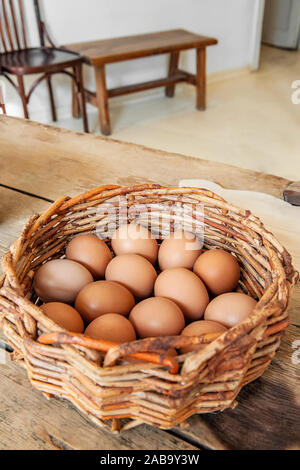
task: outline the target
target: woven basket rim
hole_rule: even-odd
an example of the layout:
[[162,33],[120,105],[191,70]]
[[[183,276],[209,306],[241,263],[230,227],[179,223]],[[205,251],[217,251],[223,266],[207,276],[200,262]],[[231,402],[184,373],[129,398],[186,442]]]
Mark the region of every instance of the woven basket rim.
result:
[[[203,188],[189,187],[180,188],[161,186],[157,184],[148,185],[148,184],[129,187],[124,187],[116,185],[107,185],[98,187],[86,192],[72,198],[65,196],[58,199],[43,212],[30,218],[25,224],[20,236],[3,257],[3,268],[4,276],[9,273],[13,274],[17,277],[12,264],[9,260],[11,254],[13,255],[16,245],[21,246],[25,239],[38,228],[48,219],[50,215],[59,214],[70,209],[77,204],[81,204],[89,200],[97,200],[97,196],[103,192],[112,191],[117,196],[132,193],[136,195],[141,195],[150,190],[155,190],[156,194],[166,191],[185,193],[190,194],[191,190],[196,193],[200,193],[216,201],[220,201],[228,204],[226,200],[212,191]],[[274,292],[274,286],[277,282],[277,279],[273,279],[272,283],[263,294],[250,316],[240,323],[229,329],[228,331],[234,332],[241,334],[239,330],[243,329],[244,334],[249,326],[253,326],[253,322],[257,325],[264,320],[263,309],[266,303],[266,299],[269,300]],[[255,217],[255,221],[260,223],[262,232],[268,233],[268,238],[281,247],[282,251],[289,260],[289,267],[291,272],[287,279],[292,287],[298,278],[298,273],[294,270],[289,253],[287,251],[270,232],[265,229],[264,225],[259,218]],[[252,212],[245,210],[245,220],[248,220]],[[239,206],[229,203],[230,209],[235,209],[240,210]],[[227,332],[220,336],[223,340]],[[42,315],[46,316],[40,308]],[[33,217],[35,219],[31,225]],[[197,351],[192,354],[196,355]]]
[[[229,329],[201,350],[190,352],[184,360],[179,375],[184,376],[197,373],[201,365],[210,360],[225,349],[253,333],[260,331],[261,338],[267,330],[263,322],[279,309],[281,313],[287,311],[291,289],[298,279],[299,275],[293,266],[290,254],[264,226],[262,222],[248,210],[242,209],[235,205],[227,202],[220,196],[209,190],[191,187],[185,188],[167,187],[156,184],[142,184],[135,186],[104,185],[93,189],[72,198],[65,196],[58,199],[43,212],[32,216],[26,223],[19,237],[11,246],[6,254],[2,258],[3,275],[0,280],[0,323],[1,316],[5,315],[5,303],[1,304],[3,298],[17,306],[20,311],[24,309],[31,312],[32,318],[27,318],[28,322],[42,319],[50,331],[67,332],[63,328],[59,327],[43,313],[42,309],[24,297],[17,273],[18,262],[29,241],[34,237],[38,237],[39,232],[56,216],[59,221],[74,209],[83,210],[90,203],[96,205],[114,197],[125,196],[129,202],[137,197],[157,198],[167,196],[181,197],[185,196],[198,198],[215,206],[224,214],[230,212],[239,217],[239,221],[248,230],[257,230],[260,235],[260,244],[266,251],[273,275],[267,289],[263,292],[252,313],[242,322]],[[116,361],[125,356],[128,351],[137,350],[148,342],[144,340],[138,340],[115,348],[111,348],[106,354],[103,364],[99,369],[108,366],[117,368]],[[276,334],[288,324],[284,318],[277,328],[269,326],[270,334]],[[26,333],[26,327],[22,326],[24,341],[32,341]],[[161,337],[162,343],[167,343],[170,338]],[[70,346],[77,351],[78,346]],[[173,345],[176,337],[172,337]],[[81,351],[88,352],[84,347]]]

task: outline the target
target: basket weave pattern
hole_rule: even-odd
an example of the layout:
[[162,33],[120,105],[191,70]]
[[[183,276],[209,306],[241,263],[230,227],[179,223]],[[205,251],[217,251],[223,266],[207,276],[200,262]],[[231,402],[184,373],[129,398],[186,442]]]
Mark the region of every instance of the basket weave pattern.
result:
[[[237,395],[243,386],[259,377],[268,366],[280,344],[280,337],[287,326],[290,292],[298,277],[292,266],[290,255],[264,227],[260,220],[247,211],[231,205],[209,190],[191,188],[169,188],[147,184],[133,187],[102,186],[74,198],[61,197],[45,213],[31,217],[18,239],[4,256],[2,262],[4,274],[0,281],[0,319],[2,328],[14,350],[11,357],[25,366],[32,385],[43,392],[47,397],[58,396],[68,399],[98,425],[108,426],[115,432],[144,423],[167,429],[186,420],[190,415],[221,410],[235,406]],[[108,203],[114,208],[122,223],[136,221],[138,209],[139,222],[146,226],[149,222],[149,210],[151,210],[151,231],[160,239],[179,222],[196,233],[204,233],[204,248],[223,248],[236,256],[241,268],[240,290],[260,300],[253,312],[248,318],[205,345],[202,350],[175,357],[180,367],[175,375],[164,363],[158,364],[130,358],[130,354],[138,352],[154,352],[162,354],[167,349],[202,342],[200,337],[165,337],[140,340],[111,348],[106,354],[79,344],[61,344],[59,340],[66,332],[42,312],[32,286],[34,273],[44,261],[64,256],[65,244],[76,234],[95,232],[102,235],[110,247],[109,234],[112,214],[102,209]],[[57,343],[50,345],[38,343],[38,338],[42,333],[58,332]],[[201,220],[197,215],[199,203],[203,204],[204,212]],[[181,215],[173,210],[175,206],[182,209]]]

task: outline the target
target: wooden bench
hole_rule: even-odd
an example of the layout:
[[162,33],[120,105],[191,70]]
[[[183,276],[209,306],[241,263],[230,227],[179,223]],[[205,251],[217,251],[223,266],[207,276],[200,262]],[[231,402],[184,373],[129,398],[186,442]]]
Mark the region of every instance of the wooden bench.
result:
[[[118,96],[159,87],[166,87],[166,96],[173,97],[176,82],[188,82],[196,87],[196,108],[203,111],[206,106],[206,46],[217,44],[217,39],[192,33],[182,29],[167,31],[102,40],[67,45],[70,50],[83,54],[86,63],[94,67],[96,86],[96,92],[86,91],[86,97],[88,101],[99,109],[99,115],[101,132],[105,135],[110,135],[111,131],[108,98]],[[162,54],[169,53],[170,59],[168,77],[141,83],[111,89],[107,89],[106,82],[105,65],[116,62]],[[188,49],[196,49],[196,75],[189,73],[178,68],[179,52]],[[73,115],[79,118],[79,109],[78,104],[74,98],[73,103]]]

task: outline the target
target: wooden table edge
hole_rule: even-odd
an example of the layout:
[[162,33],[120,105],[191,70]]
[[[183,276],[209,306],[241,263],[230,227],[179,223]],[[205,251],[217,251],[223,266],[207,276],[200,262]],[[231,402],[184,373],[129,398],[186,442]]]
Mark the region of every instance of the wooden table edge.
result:
[[[15,121],[20,125],[31,127],[52,133],[55,132],[60,135],[66,135],[69,137],[73,135],[80,136],[83,140],[92,141],[90,140],[109,142],[132,149],[132,148],[150,153],[161,158],[175,159],[177,158],[199,164],[199,171],[202,164],[208,164],[226,170],[240,173],[258,180],[262,178],[276,181],[280,187],[284,188],[295,181],[283,177],[271,174],[243,168],[230,164],[188,155],[182,154],[178,152],[168,152],[164,150],[149,147],[141,144],[137,144],[110,137],[100,135],[88,134],[81,132],[28,120],[20,117],[14,117],[0,114],[0,146],[3,138],[2,130],[2,126],[12,126]],[[271,191],[264,186],[256,190],[278,198],[278,192]],[[252,190],[243,186],[239,187],[233,186],[225,186],[230,189]],[[225,187],[217,178],[212,180],[225,188]],[[283,195],[281,192],[280,199],[283,199]],[[0,175],[0,184],[3,182]],[[23,188],[14,188],[21,191]],[[201,173],[198,177],[201,178]]]

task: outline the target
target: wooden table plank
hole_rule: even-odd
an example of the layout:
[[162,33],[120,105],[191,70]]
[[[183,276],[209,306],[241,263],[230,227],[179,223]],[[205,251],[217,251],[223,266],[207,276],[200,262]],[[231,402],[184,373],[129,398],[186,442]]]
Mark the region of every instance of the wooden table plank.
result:
[[227,188],[261,191],[281,198],[283,190],[291,181],[286,179],[211,161],[169,153],[115,140],[70,131],[0,115],[0,183],[54,200],[64,194],[72,196],[102,184],[111,184],[129,185],[150,182],[159,183],[163,185],[177,185],[180,179],[194,178],[209,179]]
[[207,46],[217,44],[217,40],[213,38],[200,35],[181,29],[163,31],[145,34],[133,35],[123,37],[69,44],[65,47],[86,57],[87,61],[93,65],[97,65],[131,59],[138,58],[175,51]]
[[[137,146],[81,134],[74,133],[10,118],[3,119],[0,123],[0,153],[1,157],[10,156],[1,170],[1,182],[52,199],[67,193],[71,195],[103,183],[131,184],[159,180],[163,184],[176,185],[179,179],[201,174],[203,178],[211,179],[226,187],[258,190],[281,197],[287,180],[220,164],[152,150]],[[299,367],[292,362],[293,342],[300,338],[300,288],[298,284],[292,298],[290,311],[291,323],[280,349],[268,370],[260,379],[244,388],[238,398],[239,404],[236,409],[209,415],[195,416],[189,420],[190,426],[184,429],[177,427],[172,431],[179,438],[179,445],[184,445],[181,439],[211,448],[295,448],[299,447],[295,430],[299,421]],[[33,213],[46,207],[47,202],[2,188],[1,199],[5,205],[5,213],[11,211],[0,230],[4,246],[17,236],[22,224],[19,220],[18,207],[23,220]],[[76,425],[77,435],[73,437],[72,426],[60,433],[49,426],[46,435],[42,433],[43,426],[38,416],[34,416],[34,422],[39,432],[32,432],[40,437],[35,440],[29,428],[28,442],[35,448],[49,448],[49,434],[59,446],[85,446],[85,424]],[[72,405],[55,400],[54,408],[44,413],[63,414],[65,422],[72,423],[78,413],[73,410]],[[126,433],[115,441],[108,438],[109,444],[121,449],[125,438],[127,447],[132,445],[133,435]],[[156,442],[152,432],[161,432],[160,439],[170,434],[143,426],[135,431],[146,428],[145,435]],[[24,430],[15,422],[15,435],[20,433],[20,447],[25,441]],[[11,402],[6,398],[6,414],[13,403],[23,399],[23,395],[16,394]],[[29,383],[25,401],[36,394],[44,401],[39,392],[31,391]],[[40,150],[30,144],[30,133],[39,144]],[[10,439],[11,430],[6,434],[6,446],[14,445]],[[7,388],[2,390],[0,384],[0,396],[7,396]],[[29,420],[31,405],[26,408],[27,417],[24,421]],[[97,441],[92,438],[91,445],[97,445]],[[137,446],[146,445],[137,440]]]
[[4,188],[0,186],[0,234],[1,232],[0,241],[0,257],[16,239],[20,233],[24,224],[32,214],[46,210],[50,203],[15,191],[13,190]]

